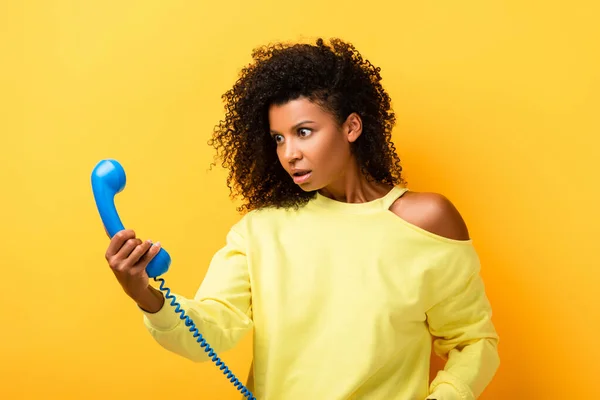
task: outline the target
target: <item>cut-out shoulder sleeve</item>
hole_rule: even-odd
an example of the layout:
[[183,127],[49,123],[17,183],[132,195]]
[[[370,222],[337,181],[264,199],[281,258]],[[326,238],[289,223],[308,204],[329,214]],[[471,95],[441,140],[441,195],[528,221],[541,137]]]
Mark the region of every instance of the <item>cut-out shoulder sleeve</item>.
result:
[[461,214],[451,201],[443,195],[435,193],[415,193],[413,192],[403,196],[397,203],[392,204],[390,210],[400,218],[409,223],[433,235],[453,240],[461,240],[465,241],[470,239],[467,226]]

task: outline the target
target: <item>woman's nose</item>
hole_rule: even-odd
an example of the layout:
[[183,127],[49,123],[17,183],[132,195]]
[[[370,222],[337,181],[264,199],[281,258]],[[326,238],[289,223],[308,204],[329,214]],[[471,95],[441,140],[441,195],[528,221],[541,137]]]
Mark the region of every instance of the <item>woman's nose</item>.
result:
[[288,141],[285,145],[284,156],[287,162],[291,163],[299,159],[301,159],[301,152],[298,146],[292,141]]

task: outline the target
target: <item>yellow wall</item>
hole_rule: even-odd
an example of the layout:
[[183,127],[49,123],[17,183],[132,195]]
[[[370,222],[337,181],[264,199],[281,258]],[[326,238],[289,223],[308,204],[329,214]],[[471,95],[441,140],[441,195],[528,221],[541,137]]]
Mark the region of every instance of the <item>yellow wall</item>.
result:
[[[596,2],[580,0],[565,2],[481,1],[388,1],[384,3],[312,0],[301,2],[261,1],[73,1],[3,2],[0,6],[0,145],[2,281],[0,295],[0,397],[10,399],[159,399],[164,397],[238,399],[230,383],[210,364],[196,365],[161,350],[144,330],[139,312],[119,288],[103,257],[107,242],[96,212],[88,180],[96,161],[111,156],[124,163],[129,184],[116,200],[124,223],[143,237],[161,241],[175,260],[165,279],[178,292],[192,296],[214,251],[222,245],[227,228],[238,218],[224,185],[224,170],[207,171],[213,153],[206,143],[222,114],[221,94],[232,84],[253,47],[270,41],[337,36],[353,41],[365,56],[380,66],[400,120],[395,133],[411,189],[443,192],[456,203],[467,221],[484,263],[484,274],[501,339],[502,366],[483,399],[572,399],[599,392],[595,372],[600,355],[597,344],[599,264],[597,250],[600,198],[598,188],[600,72]],[[245,377],[250,360],[250,337],[238,349],[223,356],[238,376]]]

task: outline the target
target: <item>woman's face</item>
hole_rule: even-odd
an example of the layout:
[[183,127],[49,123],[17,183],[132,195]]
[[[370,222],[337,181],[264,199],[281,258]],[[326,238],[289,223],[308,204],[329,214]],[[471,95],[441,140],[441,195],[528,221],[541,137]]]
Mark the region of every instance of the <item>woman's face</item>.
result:
[[355,141],[361,133],[362,127],[360,120],[356,114],[350,115],[340,127],[333,116],[318,105],[305,98],[300,98],[278,106],[270,106],[269,113],[270,133],[277,146],[277,154],[281,164],[296,184],[306,191],[319,190],[344,178],[344,174],[354,161],[350,149],[351,143]]

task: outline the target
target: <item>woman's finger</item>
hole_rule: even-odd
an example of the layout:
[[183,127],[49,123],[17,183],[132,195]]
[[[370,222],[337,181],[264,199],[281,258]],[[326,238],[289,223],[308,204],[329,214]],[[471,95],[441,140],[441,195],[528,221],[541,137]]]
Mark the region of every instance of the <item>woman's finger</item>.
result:
[[115,256],[118,260],[125,260],[129,257],[136,247],[142,244],[141,240],[137,238],[132,238],[127,240],[119,250]]
[[109,259],[116,255],[126,242],[130,239],[135,239],[135,232],[132,230],[122,230],[117,233],[111,240],[107,249],[106,254],[106,258]]
[[161,246],[160,242],[156,242],[155,244],[151,244],[151,246],[149,250],[141,257],[140,258],[138,262],[135,266],[135,269],[145,269],[152,259],[157,255],[161,248]]
[[131,252],[127,258],[125,262],[127,268],[134,267],[138,263],[141,258],[148,250],[152,246],[152,242],[149,240],[147,240],[142,243],[136,246]]

